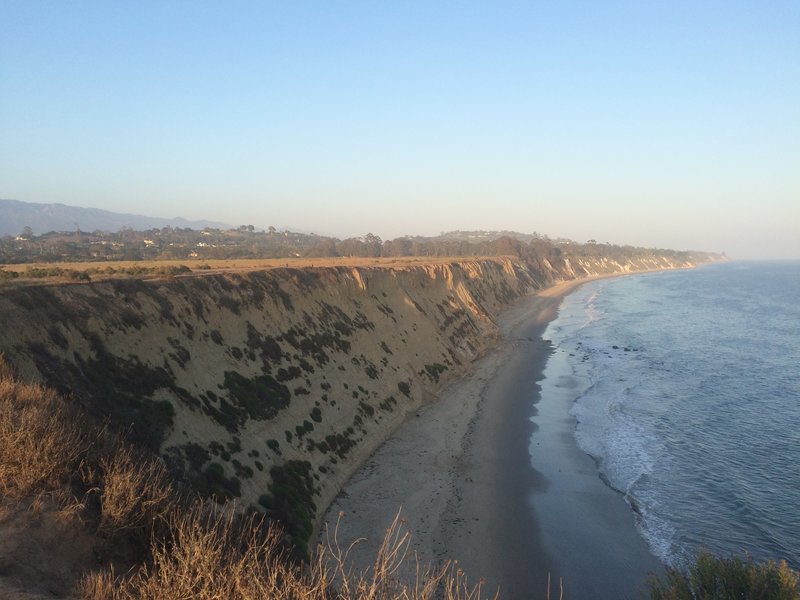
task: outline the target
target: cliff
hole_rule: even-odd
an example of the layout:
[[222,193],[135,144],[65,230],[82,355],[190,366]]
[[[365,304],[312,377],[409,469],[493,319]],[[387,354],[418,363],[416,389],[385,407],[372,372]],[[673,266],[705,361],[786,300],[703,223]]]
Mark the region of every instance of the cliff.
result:
[[650,256],[620,262],[604,258],[560,259],[556,265],[544,259],[536,264],[508,258],[464,260],[428,265],[288,269],[189,276],[154,280],[111,280],[97,283],[9,288],[0,294],[0,348],[21,379],[45,382],[70,396],[94,414],[130,431],[131,438],[158,451],[170,469],[188,481],[202,494],[269,511],[286,522],[296,542],[302,547],[321,513],[348,478],[407,415],[432,398],[443,384],[469,367],[500,335],[493,318],[507,304],[554,281],[598,274],[693,266],[664,257]]

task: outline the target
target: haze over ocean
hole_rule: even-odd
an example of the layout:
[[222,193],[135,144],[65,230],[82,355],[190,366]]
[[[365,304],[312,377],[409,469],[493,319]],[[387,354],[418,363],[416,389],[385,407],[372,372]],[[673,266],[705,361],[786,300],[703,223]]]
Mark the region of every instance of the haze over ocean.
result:
[[[566,365],[577,383],[572,415],[577,418],[576,438],[580,447],[596,459],[600,474],[636,508],[638,527],[659,559],[681,567],[701,548],[723,556],[749,554],[758,559],[786,559],[793,568],[800,566],[800,515],[800,429],[800,304],[800,262],[731,262],[688,270],[633,276],[589,283],[567,298],[545,334],[556,345],[553,372]],[[542,395],[557,382],[544,380]]]

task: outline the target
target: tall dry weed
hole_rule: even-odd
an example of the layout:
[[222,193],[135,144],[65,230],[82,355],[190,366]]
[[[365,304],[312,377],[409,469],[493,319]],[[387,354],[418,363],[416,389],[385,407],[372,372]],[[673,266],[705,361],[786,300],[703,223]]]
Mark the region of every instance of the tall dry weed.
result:
[[333,582],[337,592],[336,599],[347,600],[477,600],[483,597],[482,580],[472,586],[456,561],[448,561],[437,567],[427,564],[422,564],[416,554],[410,551],[411,537],[399,512],[386,531],[371,567],[365,570],[354,569],[350,559],[350,553],[358,541],[342,547],[338,539],[338,524],[327,536],[326,543],[318,548],[314,571],[325,572],[325,579]]
[[174,511],[170,519],[170,534],[166,539],[154,544],[151,561],[130,577],[117,579],[112,594],[108,595],[110,576],[108,572],[86,576],[79,587],[80,597],[86,600],[100,597],[97,590],[104,590],[106,597],[112,600],[195,598],[199,600],[247,598],[281,598],[274,593],[282,584],[274,578],[293,579],[295,567],[278,564],[286,562],[286,557],[280,549],[280,536],[269,528],[261,525],[259,519],[238,517],[232,512],[197,503],[187,512]]
[[118,581],[114,574],[113,569],[105,571],[93,572],[86,574],[79,580],[75,590],[76,597],[82,600],[110,600],[121,599]]
[[[169,600],[182,598],[204,600],[476,600],[482,597],[480,584],[470,587],[462,571],[452,562],[437,569],[421,567],[417,560],[409,554],[409,537],[398,518],[389,528],[373,566],[365,571],[354,570],[347,555],[352,547],[342,548],[334,541],[320,547],[309,564],[301,565],[290,560],[283,548],[281,532],[257,517],[244,518],[196,504],[191,511],[173,516],[170,539],[153,549],[153,561],[131,576],[115,579],[108,571],[87,575],[76,592],[82,600]],[[414,561],[410,580],[399,575],[400,569],[410,560]]]
[[153,458],[142,456],[128,447],[120,445],[117,451],[110,456],[104,456],[99,459],[99,468],[101,475],[101,490],[100,495],[101,513],[98,531],[101,535],[112,537],[138,529],[151,529],[155,523],[165,521],[179,501],[178,493],[164,467]]
[[57,509],[78,514],[88,527],[96,527],[99,554],[107,557],[124,555],[131,558],[148,555],[153,534],[165,535],[167,516],[184,500],[159,460],[132,449],[121,436],[83,416],[77,406],[68,402],[52,390],[37,384],[20,383],[4,371],[0,377],[0,501],[28,502],[33,511],[56,504]]
[[20,499],[36,494],[65,492],[69,487],[69,480],[79,471],[78,467],[90,444],[75,409],[67,405],[51,390],[36,384],[22,384],[9,377],[1,377],[0,382],[0,493],[6,497]]

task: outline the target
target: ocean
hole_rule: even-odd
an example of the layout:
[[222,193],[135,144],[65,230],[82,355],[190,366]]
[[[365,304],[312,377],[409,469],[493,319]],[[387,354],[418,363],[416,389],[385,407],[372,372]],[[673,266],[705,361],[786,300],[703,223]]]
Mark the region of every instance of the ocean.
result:
[[594,458],[600,476],[608,485],[621,492],[633,511],[636,524],[654,554],[669,566],[684,567],[701,548],[723,556],[751,556],[756,559],[786,559],[793,568],[800,568],[800,262],[731,262],[703,266],[696,269],[643,274],[590,282],[568,296],[544,334],[561,354],[576,383],[571,413],[576,420],[575,437],[580,448]]

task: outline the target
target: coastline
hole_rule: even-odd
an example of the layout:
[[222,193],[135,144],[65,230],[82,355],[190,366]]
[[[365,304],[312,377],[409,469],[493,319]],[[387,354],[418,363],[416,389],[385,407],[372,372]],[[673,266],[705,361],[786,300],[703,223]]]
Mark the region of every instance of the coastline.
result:
[[[631,572],[642,576],[661,567],[635,529],[633,514],[618,493],[605,485],[599,478],[592,459],[579,450],[572,434],[575,425],[563,414],[565,398],[554,393],[553,400],[543,405],[540,384],[554,349],[542,336],[566,294],[599,276],[560,283],[527,298],[503,312],[497,320],[503,334],[503,343],[473,365],[470,375],[445,388],[437,401],[418,410],[360,469],[328,509],[323,521],[332,533],[341,511],[337,534],[340,544],[363,538],[350,552],[353,566],[362,570],[370,565],[386,529],[400,508],[411,536],[411,547],[423,564],[455,560],[474,584],[483,579],[483,593],[489,596],[499,589],[503,600],[547,597],[548,574],[551,579],[551,597],[559,591],[559,578],[564,577],[564,598],[602,597],[635,598],[642,581],[629,581]],[[565,491],[587,503],[591,513],[582,513],[588,506],[562,501]],[[534,470],[529,449],[533,432],[536,460]],[[406,574],[412,574],[416,566],[411,560]],[[557,519],[542,512],[556,510]],[[582,539],[588,531],[594,541]]]

